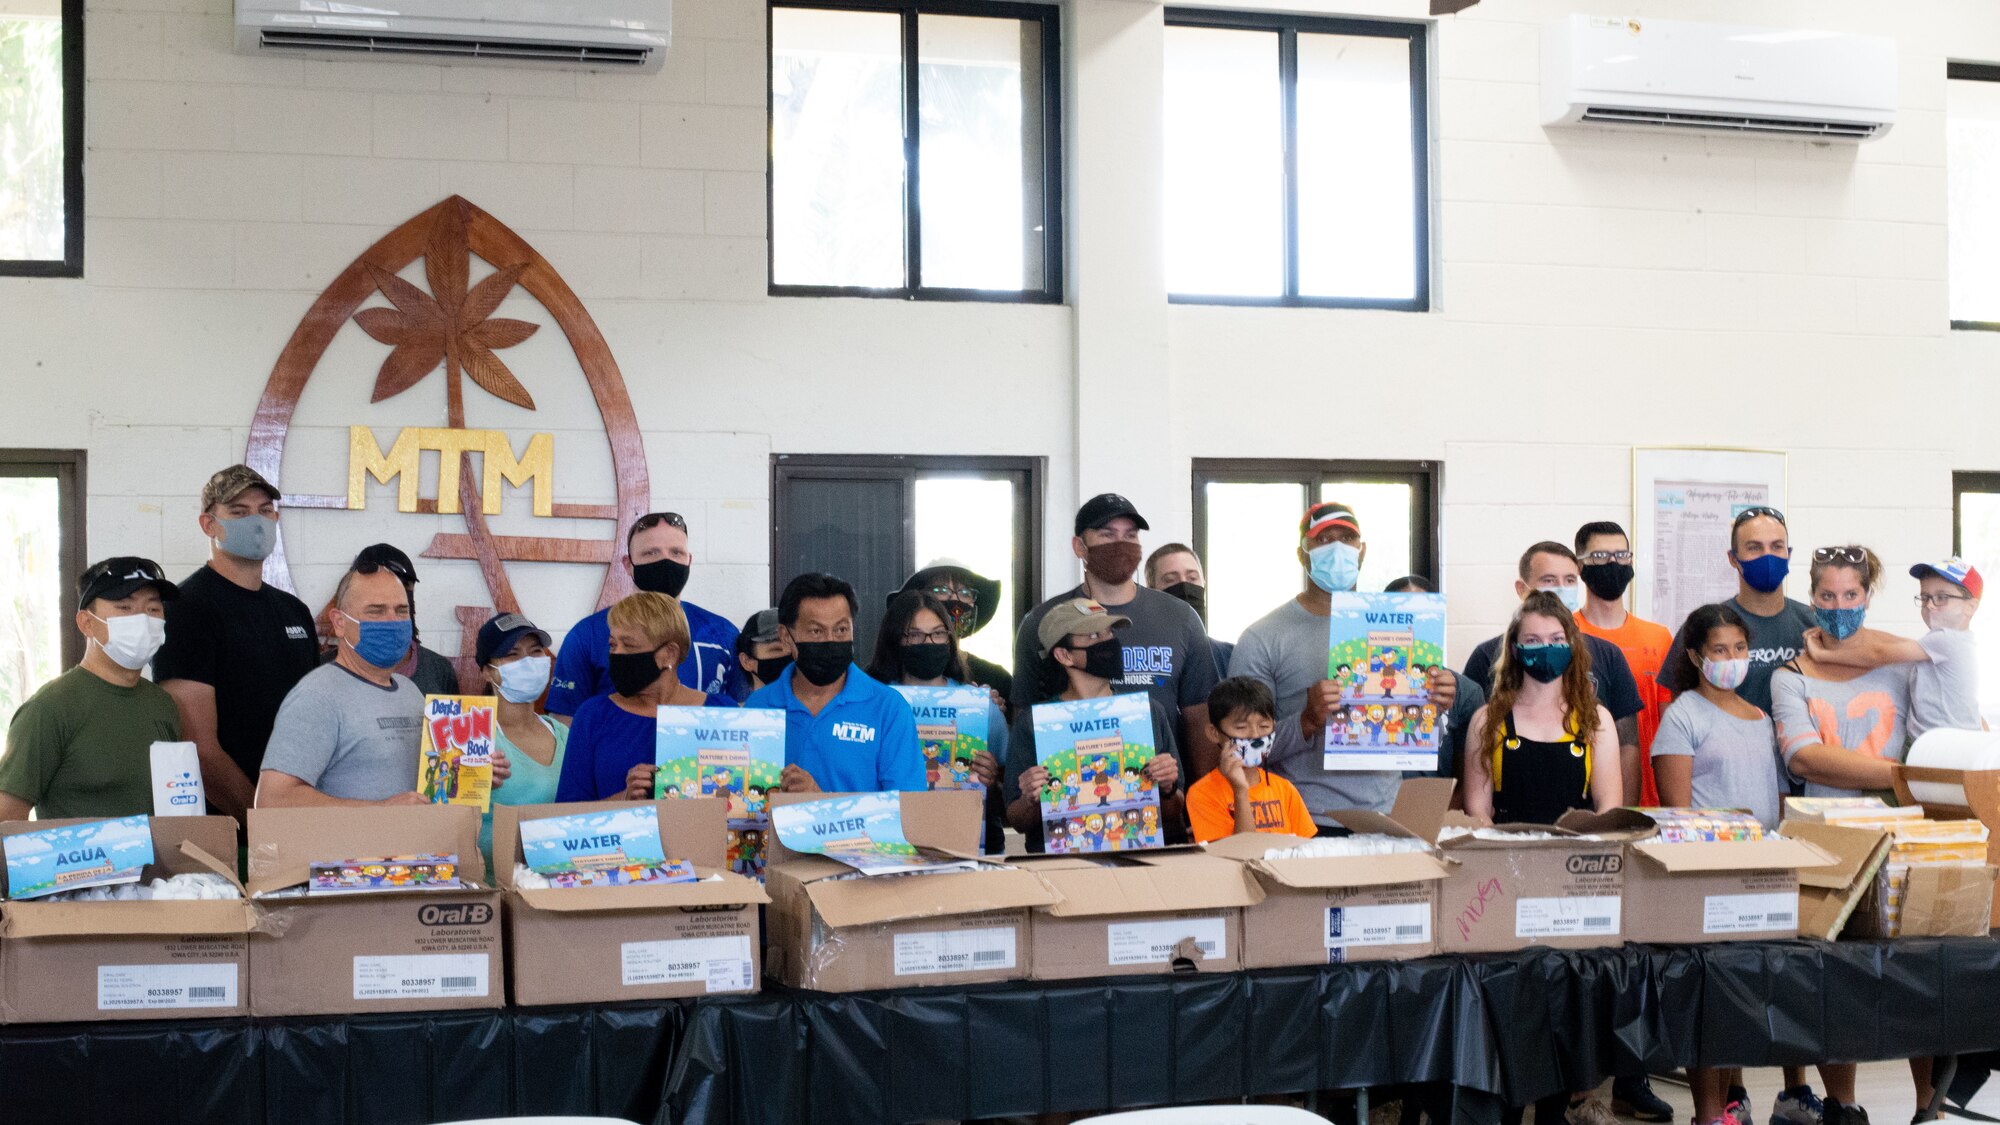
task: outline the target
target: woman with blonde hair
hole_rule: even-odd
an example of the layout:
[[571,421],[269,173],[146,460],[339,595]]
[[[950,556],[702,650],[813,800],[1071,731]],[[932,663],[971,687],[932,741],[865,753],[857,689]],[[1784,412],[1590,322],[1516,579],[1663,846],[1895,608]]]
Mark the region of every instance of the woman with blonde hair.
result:
[[610,633],[608,669],[613,691],[580,704],[571,722],[556,800],[562,802],[616,799],[644,800],[652,798],[658,706],[666,705],[736,707],[730,696],[705,693],[682,684],[673,672],[688,655],[691,639],[687,617],[676,599],[661,593],[639,591],[612,606],[606,618]]
[[1622,802],[1624,785],[1616,727],[1609,711],[1597,702],[1590,674],[1590,654],[1570,612],[1555,594],[1540,589],[1527,595],[1504,634],[1493,676],[1493,692],[1469,724],[1464,767],[1465,811],[1493,823],[1551,823],[1570,809],[1609,810]]

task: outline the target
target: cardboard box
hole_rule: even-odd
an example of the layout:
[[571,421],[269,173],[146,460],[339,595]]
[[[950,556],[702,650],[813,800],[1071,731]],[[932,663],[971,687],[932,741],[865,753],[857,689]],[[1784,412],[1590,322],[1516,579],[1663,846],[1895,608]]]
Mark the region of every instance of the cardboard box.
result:
[[1884,864],[1863,894],[1842,936],[1851,938],[1882,939],[1901,937],[1984,936],[1990,931],[1997,869],[1991,866],[1910,865],[1907,869],[1907,882],[1901,889],[1899,908],[1892,917],[1883,900],[1888,891],[1890,865]]
[[1850,827],[1833,824],[1786,820],[1779,825],[1779,835],[1813,844],[1835,858],[1832,865],[1799,870],[1800,936],[1832,941],[1840,934],[1862,898],[1873,884],[1889,849],[1889,837],[1879,829]]
[[[1250,833],[1210,842],[1208,853],[1243,862],[1259,881],[1263,901],[1243,909],[1241,961],[1245,969],[1424,957],[1436,952],[1438,890],[1450,870],[1434,850],[1373,856],[1265,859],[1265,852],[1300,842],[1266,833]],[[1333,817],[1355,834],[1378,834],[1409,839],[1422,838],[1386,815],[1354,811],[1334,813]]]
[[1680,842],[1642,840],[1629,844],[1630,861],[1624,869],[1624,932],[1627,941],[1654,943],[1693,943],[1797,937],[1801,921],[1799,883],[1801,870],[1834,866],[1838,857],[1805,840],[1769,837],[1758,840]]
[[1058,900],[1034,911],[1029,978],[1040,980],[1179,972],[1227,972],[1242,968],[1242,910],[1261,901],[1264,895],[1244,863],[1191,848],[1025,858],[1017,862],[1055,892]]
[[[1025,976],[1029,947],[1028,908],[1053,903],[1057,896],[1035,875],[1011,865],[982,861],[980,870],[939,874],[860,877],[847,865],[819,856],[790,853],[772,833],[768,839],[766,972],[793,987],[839,992],[1014,980]],[[900,793],[905,837],[912,843],[965,856],[975,853],[983,830],[983,796],[978,790]],[[838,795],[780,793],[772,795],[773,806]]]
[[515,885],[515,865],[521,861],[520,824],[545,818],[634,807],[627,801],[494,807],[495,878],[504,893],[507,961],[513,1002],[528,1005],[670,998],[758,990],[762,960],[757,906],[770,900],[759,883],[726,870],[727,804],[718,798],[653,801],[667,858],[693,863],[700,882],[610,887],[522,889]]
[[[260,919],[250,942],[252,1013],[261,1016],[499,1007],[505,1002],[499,893],[480,884],[479,811],[468,806],[257,808],[249,812],[250,876],[248,887]],[[306,883],[311,862],[419,853],[457,854],[464,890],[406,890],[266,898],[270,893]]]
[[1439,950],[1446,953],[1505,952],[1536,945],[1564,948],[1614,947],[1623,944],[1624,845],[1653,832],[1651,819],[1626,808],[1602,814],[1571,813],[1558,825],[1497,825],[1495,830],[1511,835],[1548,832],[1554,838],[1485,840],[1467,834],[1438,842],[1450,870],[1439,891]]
[[[0,1023],[235,1016],[250,1012],[247,936],[255,917],[244,901],[54,902],[31,900],[0,905]],[[232,818],[176,816],[150,819],[155,856],[143,879],[204,872],[222,876],[241,890],[235,875],[236,825]],[[0,837],[87,821],[51,820],[0,824]]]

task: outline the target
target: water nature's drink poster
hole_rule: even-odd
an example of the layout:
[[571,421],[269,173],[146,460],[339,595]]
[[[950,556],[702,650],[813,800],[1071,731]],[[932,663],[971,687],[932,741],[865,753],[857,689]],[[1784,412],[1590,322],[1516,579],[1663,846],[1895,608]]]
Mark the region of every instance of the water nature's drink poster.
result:
[[1327,712],[1323,768],[1344,771],[1435,770],[1446,716],[1430,697],[1427,673],[1444,662],[1445,598],[1442,594],[1338,592],[1331,595],[1328,678],[1340,685],[1340,701]]
[[1156,753],[1148,694],[1140,692],[1093,699],[1039,704],[1032,709],[1036,759],[1049,773],[1049,784],[1043,789],[1041,809],[1045,848],[1050,854],[1125,850],[1164,847],[1158,788],[1143,770]]
[[977,684],[940,687],[894,685],[894,689],[904,696],[912,708],[925,761],[928,789],[933,790],[985,789],[970,771],[974,755],[989,749],[988,728],[990,696],[988,689]]
[[765,708],[711,708],[668,705],[657,709],[655,797],[662,799],[681,797],[720,797],[728,802],[728,858],[731,871],[761,880],[765,863],[764,834],[770,829],[768,795],[777,790],[784,765],[786,725],[783,710]]
[[491,696],[425,695],[416,792],[432,803],[465,805],[491,811],[493,737],[497,699]]

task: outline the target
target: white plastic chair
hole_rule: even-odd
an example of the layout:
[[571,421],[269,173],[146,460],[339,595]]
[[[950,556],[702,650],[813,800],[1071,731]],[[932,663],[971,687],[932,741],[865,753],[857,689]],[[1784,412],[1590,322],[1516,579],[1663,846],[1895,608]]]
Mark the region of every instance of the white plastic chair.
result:
[[1075,1125],[1331,1125],[1328,1119],[1302,1109],[1284,1106],[1229,1104],[1224,1105],[1189,1107],[1167,1107],[1116,1113],[1079,1120]]

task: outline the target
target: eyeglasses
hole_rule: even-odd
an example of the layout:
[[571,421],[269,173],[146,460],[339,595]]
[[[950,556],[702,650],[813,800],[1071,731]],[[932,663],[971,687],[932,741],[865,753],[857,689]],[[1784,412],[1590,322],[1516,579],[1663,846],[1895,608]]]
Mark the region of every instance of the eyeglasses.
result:
[[1733,517],[1732,528],[1741,524],[1752,518],[1767,517],[1774,519],[1782,525],[1786,525],[1785,515],[1778,509],[1767,506],[1752,506],[1739,512]]
[[1968,595],[1934,594],[1929,595],[1919,594],[1912,599],[1921,608],[1943,608],[1951,601],[1959,600],[1972,601]]
[[1866,548],[1856,545],[1836,547],[1824,547],[1816,549],[1813,553],[1814,562],[1819,563],[1842,562],[1864,566],[1867,556]]
[[684,517],[678,513],[668,512],[649,513],[640,517],[631,527],[631,534],[635,535],[663,524],[686,532],[688,529]]
[[927,591],[932,596],[941,599],[971,599],[976,597],[976,591],[967,586],[941,582],[931,585]]
[[920,631],[912,629],[905,630],[902,634],[903,643],[907,645],[932,644],[948,643],[950,639],[950,631],[944,627],[927,631]]
[[1609,563],[1630,563],[1634,557],[1634,553],[1628,549],[1618,551],[1594,551],[1581,556],[1581,561],[1587,565],[1599,565]]

